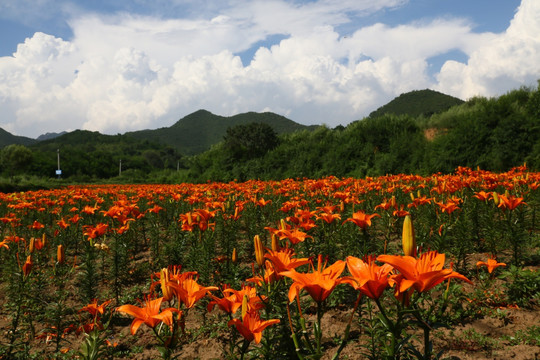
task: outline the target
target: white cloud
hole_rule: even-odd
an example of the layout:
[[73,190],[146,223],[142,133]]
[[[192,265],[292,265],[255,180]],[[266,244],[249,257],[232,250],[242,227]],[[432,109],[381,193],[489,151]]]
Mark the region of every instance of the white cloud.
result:
[[[471,25],[460,19],[437,19],[392,27],[382,24],[366,26],[345,37],[335,29],[350,20],[345,14],[367,14],[380,9],[402,5],[406,1],[394,0],[377,2],[377,8],[370,7],[373,1],[338,1],[323,0],[302,4],[273,0],[248,2],[234,1],[228,6],[193,19],[170,19],[121,13],[106,16],[80,13],[69,22],[75,36],[68,41],[38,32],[21,44],[13,57],[0,57],[0,127],[14,133],[35,137],[45,132],[81,128],[110,133],[169,126],[181,117],[202,108],[225,116],[247,111],[275,111],[303,124],[324,123],[333,126],[361,118],[402,92],[430,87],[462,97],[480,94],[502,93],[539,76],[539,5],[532,0],[524,0],[508,30],[503,34],[475,33]],[[435,80],[428,75],[428,58],[459,49],[470,57],[468,63],[446,62]],[[273,33],[288,36],[277,45],[259,48],[250,64],[244,66],[237,55]]]
[[467,64],[450,61],[445,63],[437,77],[438,82],[437,87],[440,91],[454,95],[464,99],[479,95],[484,96],[495,96],[524,85],[529,86],[535,85],[540,76],[540,2],[533,0],[523,0],[508,28],[504,33],[493,36],[480,43],[468,53],[470,57]]

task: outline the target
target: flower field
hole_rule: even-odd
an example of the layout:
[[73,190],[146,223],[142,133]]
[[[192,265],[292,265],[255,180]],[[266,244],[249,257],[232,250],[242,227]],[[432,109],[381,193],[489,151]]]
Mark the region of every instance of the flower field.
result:
[[264,359],[433,359],[448,356],[463,358],[500,358],[533,359],[540,356],[539,296],[540,173],[529,172],[524,165],[502,174],[459,167],[453,175],[396,175],[364,179],[336,178],[165,185],[93,185],[20,193],[0,194],[0,359],[155,359],[190,358]]

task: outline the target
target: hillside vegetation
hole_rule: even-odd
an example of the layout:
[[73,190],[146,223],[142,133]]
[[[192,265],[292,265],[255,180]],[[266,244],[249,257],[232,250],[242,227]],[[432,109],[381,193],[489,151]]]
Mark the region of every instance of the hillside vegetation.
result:
[[[32,159],[27,165],[2,163],[2,170],[5,176],[26,174],[42,177],[53,177],[57,164],[57,149],[60,149],[62,176],[70,182],[108,179],[112,182],[196,182],[256,179],[276,179],[306,177],[315,178],[329,175],[362,177],[401,173],[429,174],[438,172],[450,173],[460,166],[496,171],[504,171],[527,162],[528,168],[540,170],[540,93],[539,89],[521,88],[496,98],[476,97],[442,111],[438,102],[429,100],[430,95],[440,98],[439,93],[422,91],[400,96],[393,104],[403,104],[403,98],[410,98],[410,114],[406,113],[407,106],[401,106],[400,115],[395,114],[390,106],[381,108],[381,116],[373,116],[333,129],[323,126],[307,128],[278,115],[269,113],[260,114],[248,113],[226,118],[202,110],[185,117],[169,128],[143,131],[112,136],[85,131],[78,131],[27,146]],[[182,147],[191,149],[191,153],[179,151]],[[205,147],[210,147],[205,152],[197,153]],[[120,177],[120,160],[122,160],[122,172]],[[186,139],[179,141],[179,133]]]
[[[460,166],[479,168],[494,171],[505,171],[526,162],[530,168],[540,169],[540,94],[538,90],[522,88],[508,93],[498,98],[475,98],[430,117],[420,116],[385,114],[378,117],[371,117],[351,123],[344,129],[332,129],[321,127],[312,132],[299,132],[281,136],[279,145],[261,157],[242,162],[237,161],[228,154],[221,145],[215,146],[212,150],[192,159],[186,179],[241,180],[252,178],[273,179],[292,177],[352,176],[359,177],[401,173],[414,173],[427,174],[439,172],[450,173]],[[433,134],[426,138],[426,132]]]
[[229,117],[225,117],[213,114],[205,110],[199,110],[181,119],[172,126],[155,130],[143,130],[125,134],[138,139],[162,143],[170,146],[174,148],[184,155],[192,155],[204,152],[209,149],[213,145],[221,141],[228,127],[248,124],[252,122],[263,123],[269,125],[279,134],[289,133],[300,130],[312,129],[317,126],[308,126],[302,125],[277,114],[268,112],[262,113],[249,112]]
[[0,148],[2,148],[6,146],[14,144],[25,145],[25,146],[30,145],[36,142],[36,140],[29,138],[21,136],[17,136],[10,133],[0,128]]
[[464,101],[460,99],[435,91],[428,89],[423,90],[417,90],[402,94],[387,104],[370,113],[369,118],[375,118],[386,114],[418,116],[428,116],[445,111],[454,106],[464,103]]

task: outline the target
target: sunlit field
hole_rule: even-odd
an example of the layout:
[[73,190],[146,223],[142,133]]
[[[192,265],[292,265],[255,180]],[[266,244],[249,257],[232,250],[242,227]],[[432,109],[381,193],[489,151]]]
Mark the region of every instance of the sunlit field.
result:
[[[530,172],[523,166],[503,174],[459,167],[453,175],[397,175],[363,179],[335,178],[168,185],[117,185],[75,186],[46,191],[0,194],[0,305],[0,358],[11,359],[154,359],[158,358],[283,359],[430,359],[454,354],[488,359],[517,347],[518,359],[532,359],[539,354],[539,245],[540,173]],[[502,331],[489,334],[473,325],[485,320]]]

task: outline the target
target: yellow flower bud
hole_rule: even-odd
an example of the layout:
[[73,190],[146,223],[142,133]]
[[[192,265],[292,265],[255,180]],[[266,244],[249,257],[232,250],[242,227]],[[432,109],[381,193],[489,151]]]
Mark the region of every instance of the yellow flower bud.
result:
[[241,312],[242,320],[244,319],[246,314],[247,314],[248,310],[248,296],[246,295],[245,294],[242,301],[242,305]]
[[255,235],[254,240],[254,247],[256,259],[257,264],[262,267],[264,263],[264,250],[259,235]]
[[272,251],[279,251],[280,247],[279,241],[278,237],[274,234],[271,235],[271,241],[272,239],[271,245]]
[[172,293],[171,288],[167,283],[169,280],[168,268],[162,268],[160,271],[160,283],[164,301],[169,301],[173,296],[173,291]]
[[410,194],[410,197],[413,202],[414,202],[414,198],[415,200],[413,192],[408,193]]
[[497,192],[493,192],[492,194],[495,205],[498,205],[500,201],[498,196]]
[[237,256],[237,251],[235,247],[232,252],[232,254],[231,259],[233,263],[236,263],[238,259]]
[[416,245],[415,238],[414,229],[410,215],[406,215],[404,219],[403,225],[402,238],[402,245],[405,256],[411,256],[416,257]]
[[65,260],[65,250],[62,244],[59,244],[57,248],[57,261],[59,264],[63,264]]
[[28,248],[30,253],[33,253],[34,249],[35,242],[35,238],[33,237],[31,237],[29,243]]

